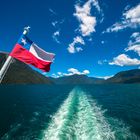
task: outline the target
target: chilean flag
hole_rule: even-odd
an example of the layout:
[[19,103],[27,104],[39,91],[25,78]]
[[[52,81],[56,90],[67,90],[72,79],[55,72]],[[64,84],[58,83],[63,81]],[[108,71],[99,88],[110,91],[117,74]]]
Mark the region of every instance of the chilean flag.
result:
[[36,67],[37,68],[41,69],[43,71],[48,72],[50,70],[50,66],[54,58],[55,54],[47,52],[40,48],[34,43],[25,35],[22,35],[21,37],[10,54],[10,56],[11,56],[27,64],[30,64]]

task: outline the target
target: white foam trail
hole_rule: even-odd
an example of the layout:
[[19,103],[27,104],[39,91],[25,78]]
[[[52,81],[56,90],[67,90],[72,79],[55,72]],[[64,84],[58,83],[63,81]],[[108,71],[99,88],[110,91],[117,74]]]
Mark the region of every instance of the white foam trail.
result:
[[42,140],[135,140],[139,139],[135,136],[137,135],[132,134],[129,128],[130,127],[125,126],[122,122],[110,117],[105,117],[105,111],[101,109],[101,108],[96,102],[96,101],[88,97],[86,93],[80,89],[76,88],[71,91],[71,92],[68,97],[61,106],[57,113],[53,116],[52,120],[49,125],[47,129],[44,131]]
[[59,140],[60,138],[60,136],[62,132],[63,127],[67,120],[67,117],[69,113],[69,109],[74,95],[73,93],[74,93],[72,90],[68,97],[64,102],[58,111],[53,117],[52,120],[47,129],[44,133],[44,135],[43,140]]
[[79,101],[77,117],[77,121],[75,126],[76,140],[138,140],[139,138],[135,134],[131,132],[129,127],[124,124],[123,122],[113,118],[109,117],[105,117],[105,113],[106,111],[101,108],[96,102],[96,101],[90,98],[90,97],[88,98],[86,93],[81,90],[77,91],[81,93],[77,94],[79,95]]
[[77,117],[77,122],[75,126],[75,131],[76,139],[79,140],[114,140],[115,138],[114,133],[111,129],[103,114],[105,112],[101,110],[102,109],[98,107],[94,101],[92,105],[91,105],[86,95],[83,91],[80,90],[79,97],[79,103]]

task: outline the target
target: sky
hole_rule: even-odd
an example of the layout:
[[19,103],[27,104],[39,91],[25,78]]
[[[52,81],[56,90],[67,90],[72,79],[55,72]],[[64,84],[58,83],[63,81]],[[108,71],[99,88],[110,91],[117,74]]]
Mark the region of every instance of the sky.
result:
[[74,74],[83,74],[94,77],[107,78],[112,76],[121,71],[133,69],[140,68],[140,4],[139,0],[68,0],[11,0],[0,0],[0,51],[10,52],[12,50],[18,39],[22,33],[25,26],[30,26],[31,28],[28,37],[40,47],[46,51],[56,53],[55,59],[51,67],[51,71],[48,73],[44,73],[36,69],[34,69],[46,76],[51,76],[55,77],[66,76]]

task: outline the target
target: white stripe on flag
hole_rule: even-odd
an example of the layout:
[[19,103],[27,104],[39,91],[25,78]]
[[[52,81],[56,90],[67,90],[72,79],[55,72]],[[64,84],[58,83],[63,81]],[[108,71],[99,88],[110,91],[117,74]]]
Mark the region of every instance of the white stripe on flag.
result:
[[36,57],[41,60],[46,61],[52,62],[54,58],[55,54],[47,52],[40,48],[35,44],[33,43],[30,47],[29,51]]

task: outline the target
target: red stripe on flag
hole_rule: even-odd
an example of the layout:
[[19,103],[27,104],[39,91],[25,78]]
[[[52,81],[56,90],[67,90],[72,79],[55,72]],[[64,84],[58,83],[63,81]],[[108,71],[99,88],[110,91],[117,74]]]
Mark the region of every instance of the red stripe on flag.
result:
[[44,61],[39,59],[36,57],[31,53],[20,45],[18,44],[16,44],[13,50],[10,54],[10,56],[11,56],[27,64],[30,64],[46,72],[50,71],[50,68],[51,62]]

